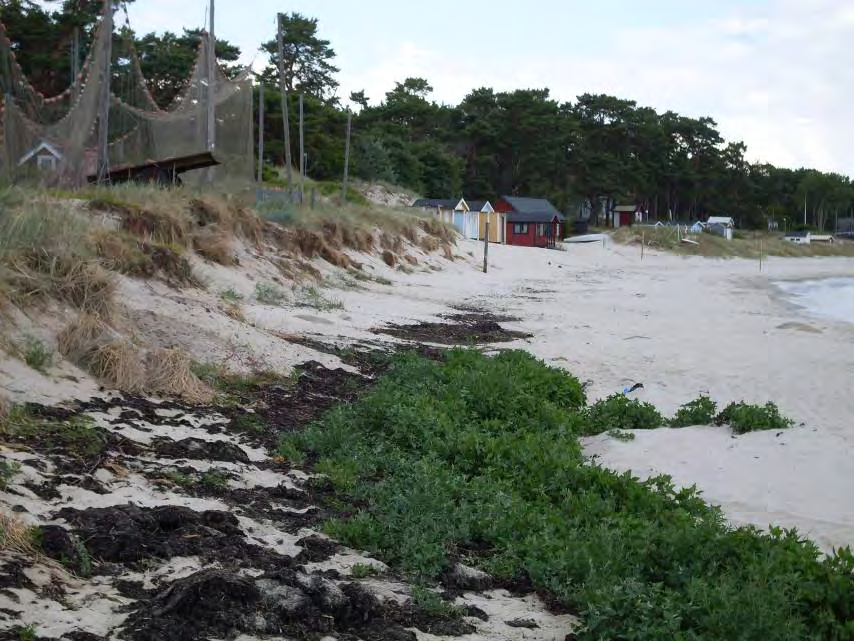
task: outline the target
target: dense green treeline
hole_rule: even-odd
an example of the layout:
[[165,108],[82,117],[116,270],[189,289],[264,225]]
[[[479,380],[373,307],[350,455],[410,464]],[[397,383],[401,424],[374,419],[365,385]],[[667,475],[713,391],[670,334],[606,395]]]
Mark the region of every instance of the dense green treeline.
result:
[[[725,141],[712,118],[692,118],[669,111],[662,113],[620,97],[586,94],[569,103],[556,100],[547,89],[523,89],[507,93],[476,87],[457,105],[443,105],[432,99],[432,88],[426,79],[408,77],[380,97],[356,92],[349,97],[355,107],[351,174],[361,179],[395,183],[431,197],[493,198],[509,193],[547,197],[568,214],[584,212],[595,214],[616,203],[638,205],[660,219],[686,220],[713,215],[731,215],[744,227],[764,227],[770,220],[785,228],[801,225],[832,229],[837,218],[852,216],[854,185],[847,176],[806,169],[792,169],[748,162],[743,143]],[[318,21],[298,14],[285,15],[285,83],[290,93],[290,114],[297,115],[298,93],[305,94],[305,136],[307,173],[318,180],[341,180],[347,112],[338,97],[336,55],[331,43],[320,38]],[[70,45],[76,28],[86,47],[101,4],[95,0],[55,0],[45,9],[27,0],[0,0],[0,13],[24,71],[45,95],[55,95],[67,87]],[[199,39],[198,29],[175,33],[135,35],[125,28],[118,37],[133,41],[152,94],[159,104],[168,105],[190,73]],[[259,77],[265,84],[265,163],[284,164],[283,122],[278,82],[275,33],[260,47],[270,60]],[[241,51],[226,41],[218,41],[219,60],[233,69]],[[127,86],[127,47],[116,46],[118,87]],[[291,140],[298,140],[297,117],[291,117]]]

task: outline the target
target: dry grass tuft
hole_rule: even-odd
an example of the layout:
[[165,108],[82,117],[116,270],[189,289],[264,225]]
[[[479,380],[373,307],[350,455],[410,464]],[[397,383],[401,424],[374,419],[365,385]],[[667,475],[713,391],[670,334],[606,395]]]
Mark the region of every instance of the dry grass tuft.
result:
[[115,298],[116,285],[113,276],[102,267],[98,262],[67,254],[50,255],[43,251],[39,251],[11,260],[9,277],[17,302],[24,303],[53,296],[74,306],[84,312],[97,314],[105,318],[110,318],[115,310]]
[[222,310],[225,315],[239,322],[246,322],[246,318],[241,303],[233,303],[223,302],[222,306]]
[[165,282],[176,288],[186,285],[197,287],[201,285],[193,273],[191,265],[183,254],[181,246],[149,243],[144,242],[141,246],[143,252],[149,257],[156,272],[160,272]]
[[0,425],[2,425],[3,420],[8,414],[11,408],[11,404],[4,396],[0,395]]
[[294,238],[297,249],[302,256],[310,260],[319,255],[321,250],[325,243],[322,234],[316,231],[301,228],[294,230]]
[[92,314],[82,314],[58,335],[58,346],[61,354],[76,364],[87,367],[88,363],[98,346],[109,342],[112,338],[112,330],[100,317]]
[[97,254],[105,268],[131,276],[142,277],[152,277],[157,270],[150,257],[143,251],[139,239],[126,232],[100,229],[92,231],[90,238]]
[[425,235],[420,238],[418,243],[422,250],[427,253],[431,253],[439,250],[440,246],[440,241],[436,237],[429,235]]
[[450,226],[443,222],[431,217],[432,218],[423,218],[419,220],[419,224],[426,233],[439,239],[444,243],[454,245],[456,244],[457,232]]
[[193,234],[193,246],[196,252],[206,259],[224,266],[232,266],[238,263],[233,247],[231,238],[227,232],[217,224],[211,224],[204,227]]
[[128,341],[115,338],[115,334],[101,318],[92,314],[83,314],[58,335],[59,350],[65,357],[89,372],[106,385],[115,389],[130,393],[142,391],[145,381],[145,372],[138,349]]
[[400,236],[388,233],[389,232],[383,232],[380,236],[380,245],[383,250],[387,250],[397,254],[401,253],[403,250],[403,242]]
[[144,208],[131,203],[109,202],[94,200],[89,203],[90,208],[99,211],[107,211],[117,215],[121,222],[121,228],[127,232],[147,240],[158,242],[184,245],[188,242],[190,223],[182,202],[177,200],[170,205],[162,204],[156,208]]
[[92,353],[88,361],[87,370],[108,386],[120,391],[130,393],[137,393],[144,390],[146,379],[145,370],[139,350],[127,340],[117,339],[98,346]]
[[298,269],[302,272],[308,275],[316,280],[322,280],[323,277],[321,272],[309,262],[302,260],[297,260],[296,263]]
[[396,255],[392,251],[388,250],[384,250],[382,254],[382,259],[388,267],[393,267],[396,265],[397,259]]
[[408,254],[404,254],[403,258],[406,262],[413,266],[417,266],[419,263],[416,257],[413,256]]
[[442,248],[445,260],[446,259],[454,262],[455,258],[451,245],[447,243],[443,243]]
[[0,512],[0,551],[16,553],[32,559],[40,558],[41,554],[33,544],[30,527],[13,515]]
[[149,354],[147,360],[147,379],[145,387],[150,392],[163,395],[180,397],[190,403],[202,403],[209,402],[214,398],[213,390],[207,386],[192,372],[191,367],[192,360],[187,353],[179,349],[157,349]]
[[250,209],[227,199],[210,196],[202,196],[190,201],[189,205],[191,215],[200,226],[216,225],[224,231],[240,235],[256,244],[260,242],[263,236],[264,224],[261,218]]
[[336,267],[345,268],[345,269],[351,266],[351,259],[344,253],[328,245],[324,244],[321,249],[320,256],[325,260]]
[[402,228],[401,233],[409,242],[413,244],[417,244],[419,239],[418,228],[414,225],[407,225]]

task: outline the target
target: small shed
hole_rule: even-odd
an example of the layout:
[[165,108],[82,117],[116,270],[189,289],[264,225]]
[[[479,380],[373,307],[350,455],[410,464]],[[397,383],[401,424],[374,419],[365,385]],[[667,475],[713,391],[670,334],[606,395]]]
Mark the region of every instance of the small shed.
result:
[[711,232],[722,236],[727,240],[733,240],[733,230],[735,226],[735,222],[732,217],[718,216],[710,216],[706,222],[707,228]]
[[496,211],[489,201],[471,201],[470,206],[472,212],[476,212],[478,217],[477,226],[477,235],[474,237],[482,241],[486,235],[486,223],[489,222],[489,242],[498,243],[505,243],[505,215]]
[[509,196],[504,196],[496,202],[495,210],[506,215],[505,222],[506,244],[541,247],[555,247],[557,240],[563,238],[565,230],[565,216],[559,211],[546,199]]
[[836,235],[850,238],[854,238],[854,217],[849,218],[838,218],[836,226]]
[[35,147],[28,152],[19,160],[18,165],[22,167],[31,167],[36,169],[40,172],[55,172],[63,158],[63,155],[57,146],[47,141],[42,141]]
[[413,202],[411,206],[415,208],[419,208],[433,211],[439,220],[458,229],[462,235],[465,233],[466,223],[466,218],[465,214],[469,213],[470,209],[465,199],[437,199],[421,198]]
[[796,244],[811,244],[812,236],[809,231],[790,231],[785,234],[784,239],[788,242]]
[[626,227],[630,226],[642,218],[642,212],[639,206],[635,205],[619,205],[613,208],[609,221],[610,226],[614,228]]

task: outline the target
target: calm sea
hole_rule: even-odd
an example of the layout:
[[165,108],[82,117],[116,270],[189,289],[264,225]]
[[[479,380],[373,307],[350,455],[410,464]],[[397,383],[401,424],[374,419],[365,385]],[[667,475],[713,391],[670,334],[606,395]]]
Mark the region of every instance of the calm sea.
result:
[[791,301],[802,307],[809,313],[813,315],[854,323],[854,277],[836,277],[809,281],[789,282],[778,282],[777,284],[789,297]]

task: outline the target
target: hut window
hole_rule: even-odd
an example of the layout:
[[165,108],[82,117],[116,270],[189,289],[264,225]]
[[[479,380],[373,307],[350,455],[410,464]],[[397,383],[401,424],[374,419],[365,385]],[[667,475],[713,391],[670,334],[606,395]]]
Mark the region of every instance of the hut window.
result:
[[528,223],[515,223],[513,229],[514,234],[524,235],[528,235]]
[[41,155],[37,157],[37,166],[40,171],[51,171],[55,170],[56,166],[56,161],[55,157],[48,155]]

